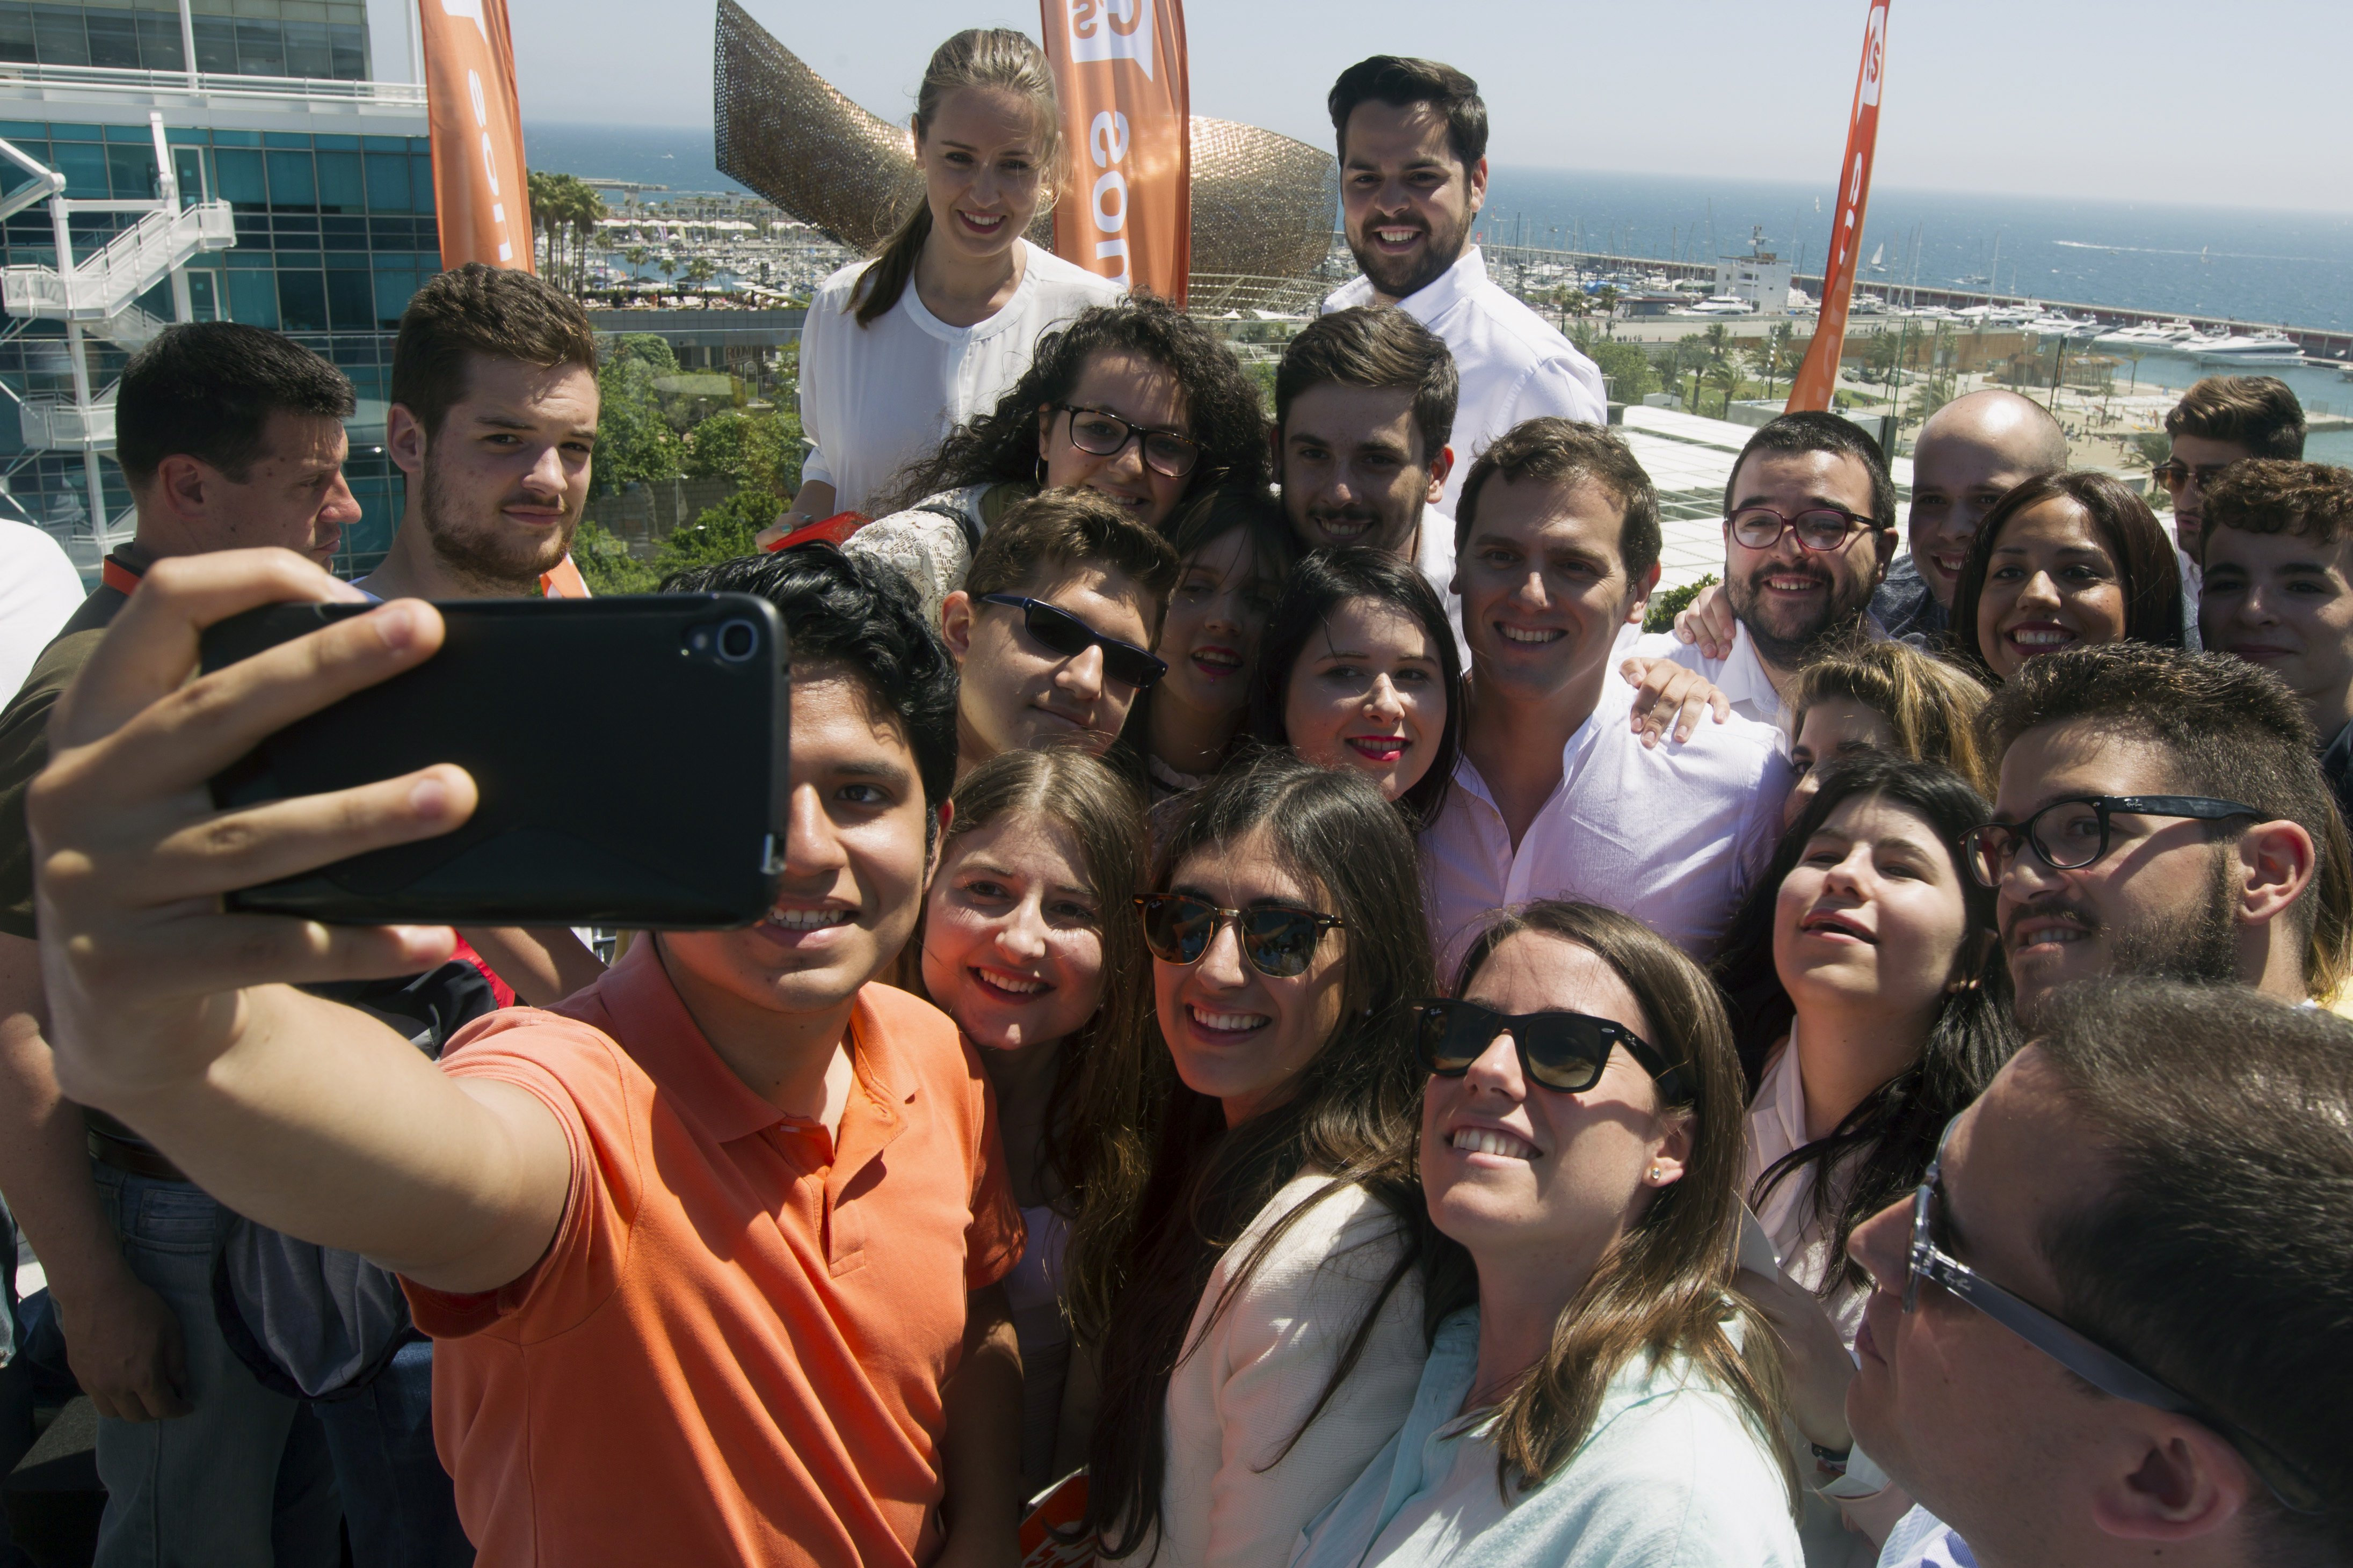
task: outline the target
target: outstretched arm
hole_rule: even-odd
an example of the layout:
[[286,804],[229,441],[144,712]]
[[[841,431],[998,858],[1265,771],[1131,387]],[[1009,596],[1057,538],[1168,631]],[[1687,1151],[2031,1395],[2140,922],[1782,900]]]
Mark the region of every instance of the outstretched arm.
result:
[[353,592],[289,552],[255,550],[168,560],[153,568],[60,703],[50,726],[51,763],[29,793],[43,963],[58,1085],[69,1098],[121,1116],[230,1209],[300,1237],[362,1253],[428,1286],[455,1292],[491,1289],[523,1275],[546,1249],[563,1213],[570,1171],[566,1142],[554,1116],[525,1090],[493,1082],[452,1080],[371,1016],[293,989],[297,984],[408,974],[448,958],[454,941],[447,928],[365,928],[223,911],[221,895],[374,848],[448,833],[471,815],[475,787],[464,771],[447,764],[353,790],[223,812],[212,807],[206,780],[280,727],[431,658],[443,636],[439,615],[421,600],[398,600],[193,681],[204,627],[263,603],[355,599]]

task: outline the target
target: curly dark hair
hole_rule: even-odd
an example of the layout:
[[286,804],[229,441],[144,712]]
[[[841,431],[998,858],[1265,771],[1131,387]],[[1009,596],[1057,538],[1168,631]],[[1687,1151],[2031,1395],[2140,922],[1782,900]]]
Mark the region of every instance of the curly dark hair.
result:
[[1172,304],[1141,293],[1119,303],[1090,307],[1060,330],[1041,335],[1029,368],[988,414],[977,415],[954,429],[934,453],[901,469],[878,506],[884,512],[910,508],[942,491],[976,485],[1035,481],[1039,479],[1038,414],[1067,400],[1094,353],[1134,353],[1167,369],[1185,390],[1189,434],[1203,448],[1187,495],[1224,482],[1263,486],[1269,457],[1264,415],[1256,383],[1223,339]]
[[956,759],[957,670],[937,632],[926,619],[913,588],[890,565],[844,554],[829,544],[812,542],[775,553],[727,559],[677,574],[663,584],[664,593],[752,593],[774,605],[785,623],[795,664],[834,662],[857,672],[901,722],[913,754],[927,805],[934,808],[948,798],[954,784]]
[[2218,529],[2226,528],[2258,533],[2286,533],[2307,537],[2316,545],[2334,544],[2353,532],[2353,469],[2303,461],[2257,458],[2230,464],[2207,490],[2200,539],[2200,563]]

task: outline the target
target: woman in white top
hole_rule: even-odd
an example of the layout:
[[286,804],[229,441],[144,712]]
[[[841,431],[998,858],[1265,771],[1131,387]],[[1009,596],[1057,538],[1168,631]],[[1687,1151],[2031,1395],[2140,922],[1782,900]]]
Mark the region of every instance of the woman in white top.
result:
[[1459,999],[1424,1003],[1416,1045],[1428,1079],[1416,1142],[1429,1215],[1440,1238],[1431,1255],[1430,1308],[1442,1321],[1408,1421],[1354,1485],[1312,1525],[1293,1568],[1799,1568],[1794,1479],[1776,1441],[1776,1348],[1735,1292],[1733,1248],[1739,1221],[1741,1080],[1725,1013],[1705,973],[1678,949],[1631,918],[1593,905],[1545,900],[1506,914],[1482,933],[1466,957]]
[[884,515],[853,533],[846,549],[886,561],[903,573],[931,607],[962,586],[975,544],[1008,506],[1043,489],[1082,486],[1100,492],[1149,527],[1163,528],[1181,504],[1220,485],[1263,489],[1269,449],[1257,385],[1220,336],[1163,300],[1145,296],[1092,309],[1039,341],[1031,365],[991,409],[976,414],[899,476],[878,504]]
[[[1791,1360],[1790,1406],[1810,1484],[1839,1486],[1836,1468],[1849,1447],[1842,1405],[1869,1280],[1845,1253],[1853,1227],[1918,1185],[1945,1124],[1980,1092],[2018,1045],[2006,969],[1995,936],[1993,894],[1969,874],[1962,839],[1992,814],[1974,788],[1947,768],[1884,752],[1862,752],[1831,764],[1734,928],[1720,965],[1755,1089],[1749,1112],[1744,1190],[1778,1258],[1781,1281],[1751,1280]],[[1868,1544],[1841,1530],[1836,1508],[1810,1503],[1806,1536],[1810,1563],[1869,1563]]]
[[1416,1240],[1421,1223],[1409,1173],[1391,1153],[1409,1134],[1415,1096],[1409,1005],[1431,983],[1410,837],[1398,814],[1364,777],[1269,751],[1231,764],[1187,799],[1138,911],[1153,967],[1156,1017],[1084,1114],[1117,1130],[1123,1156],[1087,1189],[1074,1234],[1071,1294],[1076,1331],[1095,1351],[1102,1385],[1089,1457],[1087,1530],[1104,1554],[1169,1568],[1282,1568],[1300,1528],[1346,1485],[1404,1418],[1426,1350]]
[[991,405],[1026,370],[1039,336],[1088,306],[1119,299],[1121,288],[1027,242],[1022,234],[1057,188],[1064,157],[1051,70],[1038,46],[1015,30],[971,28],[950,38],[934,53],[923,79],[911,127],[925,194],[876,258],[843,268],[820,285],[811,300],[799,349],[800,405],[805,436],[815,444],[803,463],[803,484],[780,531],[844,510],[872,511],[874,499],[902,466],[923,456],[957,423]]
[[1083,1406],[1088,1378],[1067,1379],[1071,1347],[1060,1295],[1069,1220],[1104,1153],[1104,1139],[1075,1109],[1113,1063],[1107,1042],[1134,1036],[1148,1006],[1146,956],[1132,906],[1145,879],[1143,799],[1129,781],[1092,754],[1067,747],[1007,752],[975,768],[958,783],[937,872],[926,899],[921,944],[922,986],[975,1046],[993,1089],[1010,1183],[1027,1226],[1026,1250],[1007,1280],[1025,1376],[1021,1463],[1025,1497],[1082,1463],[1092,1410]]

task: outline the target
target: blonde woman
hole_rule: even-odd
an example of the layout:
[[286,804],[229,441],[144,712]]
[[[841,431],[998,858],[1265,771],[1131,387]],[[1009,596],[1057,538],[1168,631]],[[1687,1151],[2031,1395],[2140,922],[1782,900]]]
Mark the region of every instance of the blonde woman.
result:
[[1987,690],[1960,667],[1893,641],[1873,641],[1843,649],[1803,667],[1792,689],[1787,708],[1790,761],[1797,778],[1784,808],[1785,826],[1797,821],[1819,788],[1820,772],[1844,758],[1868,752],[1883,752],[1948,767],[1989,800],[1997,779],[1976,738],[1975,719],[1987,701]]

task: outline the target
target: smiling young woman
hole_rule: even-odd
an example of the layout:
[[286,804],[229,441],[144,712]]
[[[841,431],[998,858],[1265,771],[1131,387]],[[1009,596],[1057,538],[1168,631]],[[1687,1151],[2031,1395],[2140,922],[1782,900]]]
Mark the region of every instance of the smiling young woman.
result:
[[1349,547],[1316,551],[1298,563],[1268,620],[1252,700],[1252,733],[1263,742],[1290,748],[1316,765],[1361,771],[1401,810],[1416,831],[1437,816],[1457,762],[1463,704],[1461,673],[1455,638],[1440,600],[1419,570],[1381,550]]
[[1698,964],[1634,919],[1592,905],[1543,900],[1502,916],[1476,937],[1454,997],[1419,1006],[1418,1062],[1429,1074],[1418,1128],[1400,1147],[1418,1165],[1430,1224],[1429,1315],[1440,1326],[1409,1417],[1384,1450],[1312,1525],[1293,1568],[1593,1568],[1640,1561],[1704,1568],[1796,1568],[1802,1560],[1791,1519],[1794,1481],[1778,1453],[1776,1344],[1735,1292],[1733,1247],[1738,1226],[1741,1079],[1723,1005]]
[[1301,1527],[1350,1479],[1402,1420],[1424,1352],[1419,1278],[1413,1267],[1420,1211],[1409,1184],[1359,1179],[1409,1130],[1414,1100],[1409,1003],[1432,984],[1412,842],[1399,816],[1364,777],[1269,752],[1231,765],[1187,801],[1139,914],[1152,962],[1155,1009],[1080,1110],[1118,1152],[1084,1192],[1072,1245],[1071,1314],[1081,1342],[1099,1352],[1102,1395],[1091,1446],[1088,1531],[1105,1554],[1166,1564],[1282,1568]]
[[2146,503],[2113,479],[2098,473],[2070,472],[2031,479],[2013,489],[1988,514],[1964,563],[1952,613],[1954,648],[1968,665],[1997,683],[2009,680],[2030,658],[2067,648],[2130,640],[2173,647],[2184,646],[2184,619],[2180,571],[2175,550]]
[[1098,1080],[1114,1067],[1112,1043],[1134,1035],[1148,1005],[1145,949],[1130,907],[1145,874],[1141,797],[1130,784],[1097,758],[1069,747],[1007,752],[975,769],[956,787],[949,831],[926,902],[922,947],[923,989],[974,1044],[994,1090],[1008,1177],[1028,1233],[1024,1252],[1006,1281],[1025,1372],[1021,1468],[1026,1495],[1032,1495],[1077,1462],[1092,1412],[1066,1402],[1066,1385],[1082,1405],[1088,1377],[1067,1382],[1071,1343],[1062,1308],[1063,1253],[1079,1194],[1107,1156],[1103,1125],[1078,1114],[1079,1104],[1102,1098]]
[[1088,307],[1119,299],[1121,288],[1029,243],[1022,235],[1060,185],[1064,159],[1052,75],[1041,50],[1022,34],[1004,29],[969,29],[943,43],[926,68],[910,128],[925,192],[877,257],[848,266],[826,279],[812,297],[800,353],[800,403],[805,430],[815,446],[803,463],[803,485],[779,531],[843,510],[869,511],[897,469],[928,452],[955,424],[987,407],[1027,370],[1040,334]]

